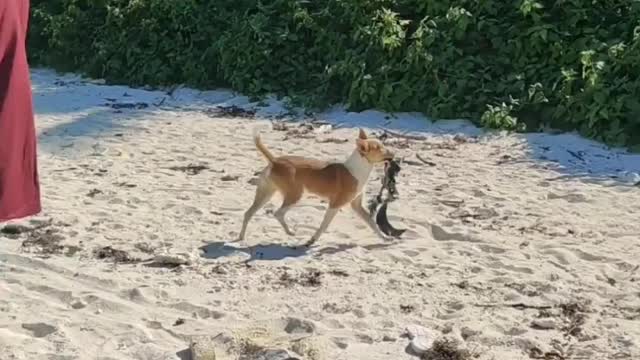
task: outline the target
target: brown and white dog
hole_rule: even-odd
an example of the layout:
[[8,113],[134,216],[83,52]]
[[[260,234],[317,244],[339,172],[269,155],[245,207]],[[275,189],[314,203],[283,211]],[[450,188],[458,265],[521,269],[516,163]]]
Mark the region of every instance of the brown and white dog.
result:
[[258,132],[254,132],[254,141],[257,148],[264,156],[269,164],[260,174],[253,205],[245,212],[242,227],[238,240],[244,240],[248,223],[256,212],[266,204],[277,190],[283,197],[283,202],[280,208],[274,214],[286,233],[293,235],[285,220],[285,215],[289,209],[299,201],[305,191],[315,194],[327,200],[329,204],[319,228],[306,244],[308,246],[316,242],[326,230],[340,209],[349,203],[359,217],[366,222],[377,235],[385,240],[389,238],[381,232],[362,204],[363,191],[374,165],[394,158],[394,154],[389,150],[377,139],[368,138],[361,128],[356,143],[356,148],[346,161],[342,163],[333,163],[297,156],[285,156],[275,157],[265,146],[262,142]]

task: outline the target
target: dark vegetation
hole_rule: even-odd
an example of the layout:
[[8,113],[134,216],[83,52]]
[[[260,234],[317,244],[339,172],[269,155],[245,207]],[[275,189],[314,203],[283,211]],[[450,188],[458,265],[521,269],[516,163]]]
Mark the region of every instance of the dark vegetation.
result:
[[291,97],[295,104],[318,108],[341,101],[354,110],[374,108],[390,111],[420,111],[433,118],[471,118],[486,127],[535,132],[547,126],[563,130],[578,130],[581,134],[614,145],[626,145],[640,151],[640,2],[631,0],[308,0],[33,0],[29,47],[32,64],[49,66],[59,70],[79,72],[118,84],[162,86],[182,83],[199,88],[229,87],[254,97],[269,93]]

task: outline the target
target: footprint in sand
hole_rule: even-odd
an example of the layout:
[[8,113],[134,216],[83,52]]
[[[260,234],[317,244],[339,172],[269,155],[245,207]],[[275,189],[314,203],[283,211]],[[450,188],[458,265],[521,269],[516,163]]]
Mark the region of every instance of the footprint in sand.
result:
[[579,249],[570,249],[576,256],[582,260],[592,262],[613,262],[613,260],[609,258],[604,256],[594,255]]
[[603,256],[595,255],[589,253],[579,249],[571,248],[567,248],[549,247],[543,249],[541,253],[555,257],[560,264],[564,265],[568,265],[575,262],[577,258],[584,261],[593,262],[615,262],[614,260]]
[[566,201],[570,203],[581,203],[588,202],[587,197],[584,195],[580,193],[574,193],[566,194],[562,195],[553,193],[549,193],[547,196],[547,200],[552,200],[561,199]]
[[506,252],[507,251],[506,249],[482,244],[484,245],[478,245],[478,248],[483,252],[494,254],[502,254]]
[[185,215],[202,215],[204,214],[203,211],[193,206],[185,206],[183,209]]
[[503,262],[499,261],[495,261],[488,264],[489,267],[495,269],[503,269],[508,270],[514,272],[525,274],[533,274],[534,272],[533,270],[527,267],[522,267],[511,265],[504,264]]
[[33,337],[38,338],[42,338],[54,333],[58,330],[55,326],[44,323],[23,323],[22,328],[31,332]]
[[450,233],[446,231],[441,227],[437,225],[431,225],[431,229],[432,235],[435,240],[442,241],[449,241],[451,240],[458,241],[472,242],[477,243],[482,241],[472,236],[467,234],[457,233]]
[[564,249],[563,249],[549,248],[551,249],[546,249],[541,251],[542,254],[547,255],[553,256],[560,264],[564,265],[568,265],[574,262],[575,258],[574,256]]
[[289,334],[311,334],[316,332],[316,325],[312,321],[303,319],[295,318],[292,317],[285,319],[284,331]]
[[332,337],[332,341],[338,348],[343,350],[348,348],[349,344],[349,339],[345,338],[337,337],[333,338]]
[[409,250],[403,250],[402,252],[407,256],[412,257],[416,257],[420,255],[420,253],[419,251]]
[[26,284],[26,288],[28,289],[50,297],[55,299],[63,303],[69,303],[76,299],[71,291],[65,291],[57,289],[44,285],[40,285]]

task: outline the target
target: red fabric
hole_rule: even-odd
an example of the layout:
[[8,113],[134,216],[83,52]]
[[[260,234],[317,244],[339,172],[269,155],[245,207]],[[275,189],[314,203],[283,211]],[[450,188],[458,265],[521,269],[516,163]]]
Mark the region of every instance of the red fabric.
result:
[[36,152],[36,140],[29,69],[26,54],[26,37],[29,15],[29,0],[0,0],[0,222],[36,214],[41,211]]

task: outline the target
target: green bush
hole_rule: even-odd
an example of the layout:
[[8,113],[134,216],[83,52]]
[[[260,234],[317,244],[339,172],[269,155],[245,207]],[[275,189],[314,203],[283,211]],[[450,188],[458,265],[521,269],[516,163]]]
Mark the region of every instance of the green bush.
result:
[[491,128],[534,131],[544,126],[573,130],[613,145],[640,146],[640,2],[630,0],[304,0],[32,0],[33,13],[29,44],[32,63],[77,71],[113,82],[134,85],[166,85],[180,83],[202,88],[228,86],[251,95],[270,93],[289,96],[303,105],[317,108],[341,101],[356,110],[373,107],[389,111],[419,111],[436,118],[471,118]]

